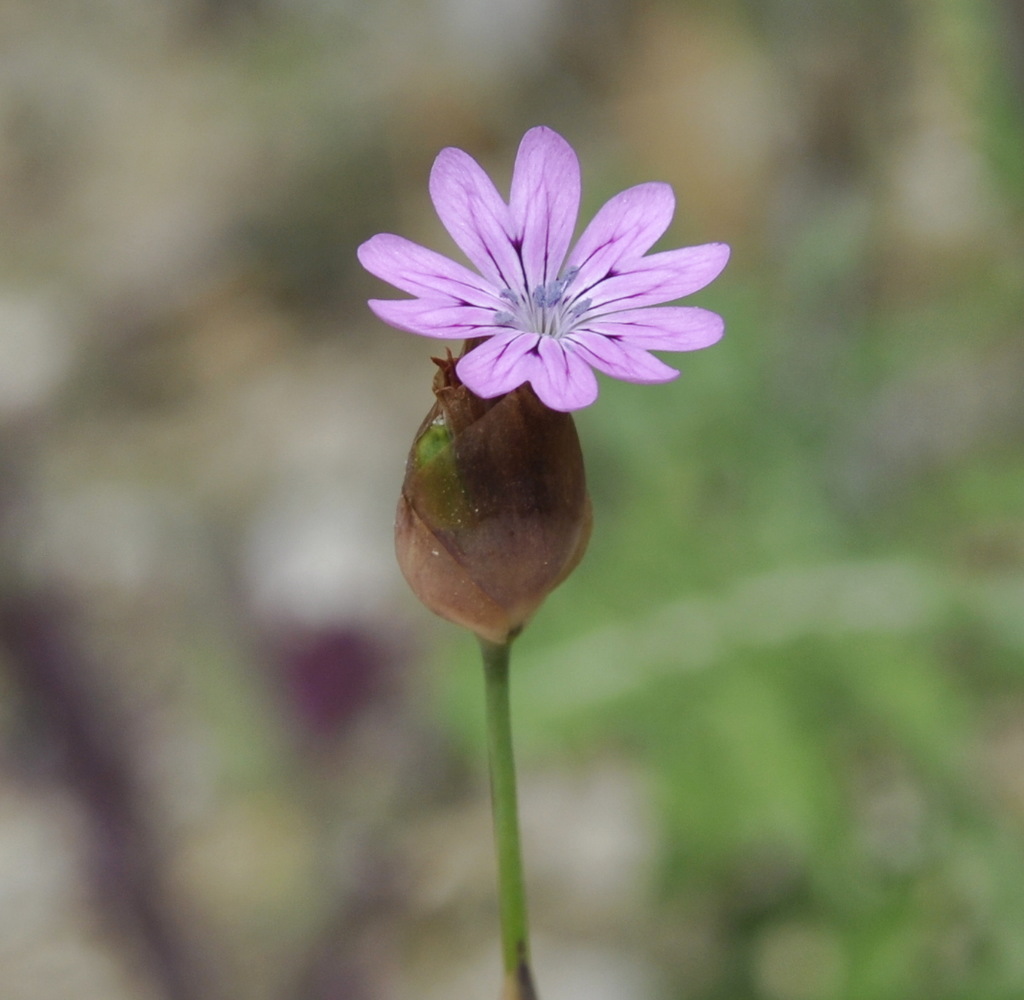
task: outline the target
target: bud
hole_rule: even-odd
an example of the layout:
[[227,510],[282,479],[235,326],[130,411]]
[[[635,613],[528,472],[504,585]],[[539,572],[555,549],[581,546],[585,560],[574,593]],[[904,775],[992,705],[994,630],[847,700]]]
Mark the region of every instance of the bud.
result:
[[504,643],[518,634],[549,593],[568,576],[583,556],[592,524],[581,450],[571,415],[544,407],[528,383],[496,399],[480,399],[459,381],[451,354],[445,360],[435,359],[439,367],[433,386],[436,401],[417,433],[408,461],[396,518],[396,550],[400,568],[416,595],[430,610],[494,643]]

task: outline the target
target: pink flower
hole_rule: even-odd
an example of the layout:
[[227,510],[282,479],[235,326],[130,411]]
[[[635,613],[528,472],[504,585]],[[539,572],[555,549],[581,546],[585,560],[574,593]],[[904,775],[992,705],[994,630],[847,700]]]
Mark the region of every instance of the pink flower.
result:
[[358,259],[369,272],[416,298],[401,300],[369,300],[371,309],[388,324],[413,333],[440,339],[487,338],[459,360],[456,371],[462,382],[481,398],[495,398],[529,381],[540,399],[553,410],[572,411],[593,403],[599,391],[593,369],[630,382],[648,384],[669,381],[680,373],[650,354],[650,350],[695,350],[719,341],[724,327],[721,316],[701,308],[663,305],[705,287],[723,270],[729,255],[728,245],[716,243],[644,255],[667,229],[674,211],[674,194],[666,183],[645,183],[616,194],[598,212],[569,253],[580,201],[580,167],[573,149],[560,135],[543,126],[525,133],[516,160],[507,205],[479,164],[462,150],[447,147],[437,156],[430,176],[430,194],[442,223],[479,273],[395,234],[378,234],[359,247]]

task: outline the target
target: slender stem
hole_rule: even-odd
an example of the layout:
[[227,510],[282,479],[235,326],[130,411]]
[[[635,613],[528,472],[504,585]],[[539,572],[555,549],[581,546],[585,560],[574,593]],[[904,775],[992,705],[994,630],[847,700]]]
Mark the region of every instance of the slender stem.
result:
[[517,997],[534,997],[529,968],[529,951],[526,902],[519,831],[516,783],[512,741],[509,690],[509,644],[495,644],[481,640],[485,676],[490,780],[494,828],[497,853],[502,944],[506,978]]

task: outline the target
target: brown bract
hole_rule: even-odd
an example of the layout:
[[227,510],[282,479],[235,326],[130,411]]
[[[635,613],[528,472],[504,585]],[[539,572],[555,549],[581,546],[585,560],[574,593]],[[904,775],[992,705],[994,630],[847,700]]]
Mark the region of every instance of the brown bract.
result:
[[420,427],[409,456],[396,521],[396,550],[401,570],[417,596],[430,610],[494,643],[506,642],[518,633],[548,595],[579,564],[589,539],[592,519],[580,446],[572,416],[546,408],[527,384],[497,399],[480,399],[459,382],[451,355],[444,360],[434,359],[440,368],[434,380],[435,404]]

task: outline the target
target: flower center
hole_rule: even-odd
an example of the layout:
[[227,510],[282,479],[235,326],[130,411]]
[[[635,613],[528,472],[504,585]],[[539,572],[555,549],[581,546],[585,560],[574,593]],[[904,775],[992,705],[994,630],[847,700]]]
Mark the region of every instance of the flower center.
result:
[[509,303],[509,309],[496,312],[494,316],[494,324],[527,332],[558,338],[570,333],[590,306],[591,299],[578,299],[575,295],[567,294],[567,289],[578,273],[579,268],[569,268],[561,277],[544,285],[537,285],[528,296],[506,288],[501,291],[501,298]]

